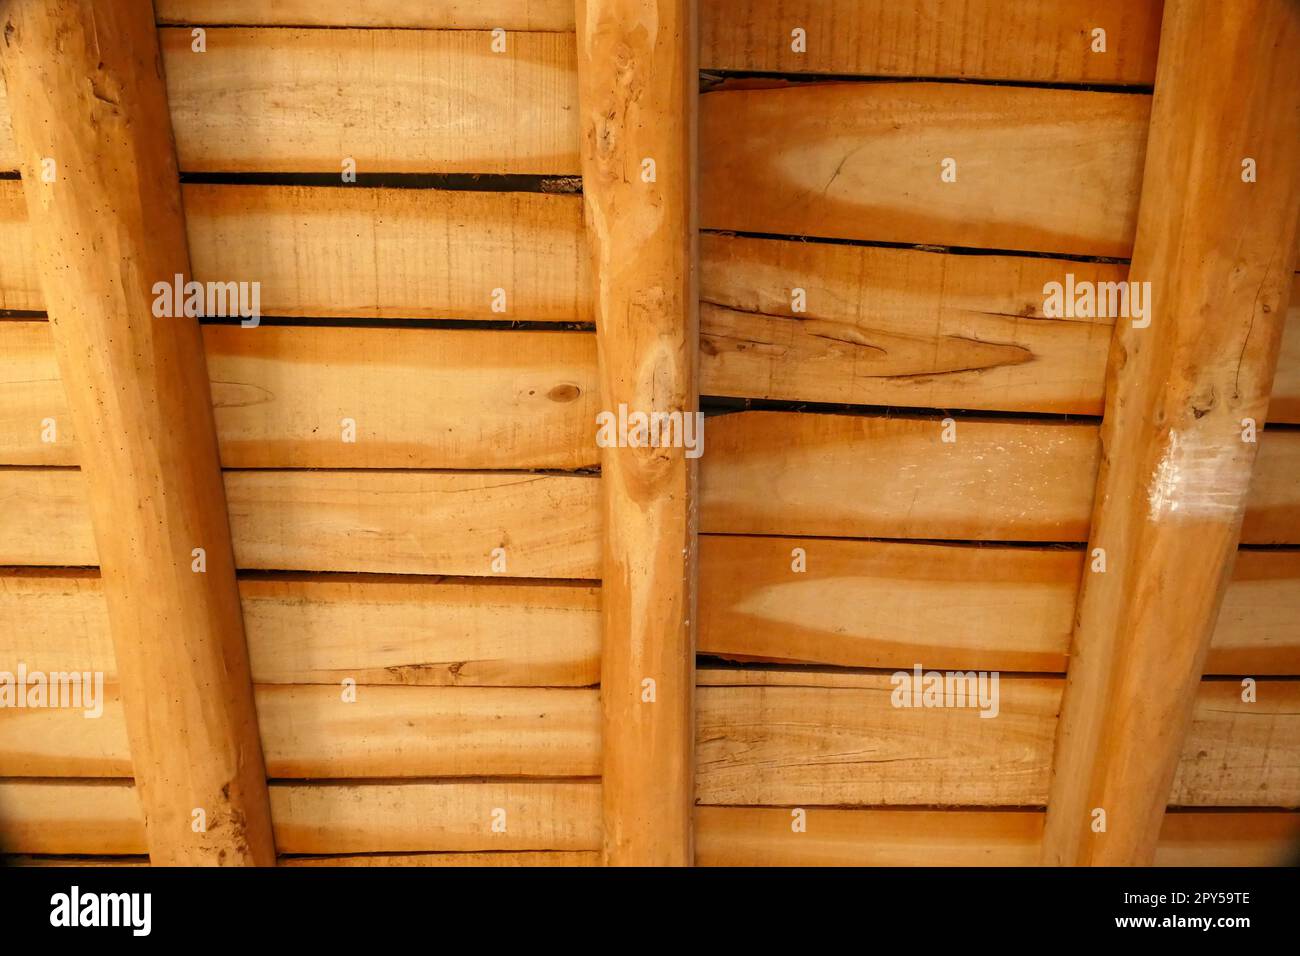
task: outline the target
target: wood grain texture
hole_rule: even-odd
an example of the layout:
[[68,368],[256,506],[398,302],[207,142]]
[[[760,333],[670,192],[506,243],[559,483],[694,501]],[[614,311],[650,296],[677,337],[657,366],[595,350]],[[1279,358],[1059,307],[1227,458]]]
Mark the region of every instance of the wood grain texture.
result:
[[[232,471],[225,474],[236,564],[245,569],[374,572],[486,576],[492,574],[492,550],[505,548],[505,577],[597,579],[599,572],[599,480],[596,476],[519,473],[466,473],[358,471]],[[94,566],[98,561],[82,473],[74,469],[0,468],[0,502],[15,509],[16,518],[0,526],[0,565]]]
[[[357,687],[353,700],[345,700],[341,682],[333,685],[259,685],[256,702],[268,776],[277,779],[379,779],[461,777],[593,777],[600,773],[599,693],[593,689],[573,689],[381,686]],[[0,708],[0,772],[9,777],[129,777],[133,771],[118,688],[108,685],[98,718],[72,707]]]
[[[594,782],[492,781],[458,781],[387,784],[274,784],[270,787],[277,848],[289,854],[497,851],[594,851],[600,843],[600,785]],[[142,854],[145,850],[138,800],[130,781],[0,781],[0,851],[7,853],[60,854]],[[492,832],[493,810],[505,809],[506,832]]]
[[[272,786],[272,810],[276,825],[276,841],[282,852],[299,854],[511,850],[591,851],[600,847],[600,782],[469,781],[444,783],[284,785]],[[505,832],[493,832],[493,811],[504,810]]]
[[[1297,432],[1274,448],[1242,440],[1242,421],[1266,416],[1295,264],[1300,195],[1300,8],[1287,0],[1247,0],[1228,9],[1204,0],[1172,0],[1166,7],[1132,278],[1151,285],[1151,328],[1117,324],[1109,363],[1101,458],[1089,546],[1110,554],[1108,572],[1083,578],[1044,846],[1045,862],[1064,865],[1145,865],[1153,861],[1158,831],[1198,694],[1197,688],[1239,540],[1269,544],[1290,535],[1286,520],[1270,502],[1300,490],[1300,473],[1291,457]],[[1280,173],[1266,181],[1242,182],[1245,156]],[[1092,832],[1092,808],[1108,813],[1105,832]],[[1291,464],[1277,473],[1279,451]]]
[[8,106],[6,84],[0,78],[0,171],[6,172],[18,170],[19,162],[17,147],[14,141]]
[[[996,717],[982,718],[978,707],[894,707],[890,700],[895,685],[882,673],[701,669],[698,695],[697,802],[707,805],[856,806],[881,805],[991,806],[1042,806],[1046,803],[1059,704],[1064,683],[1060,678],[1001,676]],[[1193,729],[1182,748],[1176,804],[1197,807],[1224,806],[1295,807],[1300,804],[1300,688],[1292,681],[1259,681],[1256,705],[1233,700],[1242,690],[1236,682],[1205,682],[1197,693]]]
[[[698,864],[704,866],[1032,866],[1037,864],[1044,814],[1033,811],[942,811],[895,809],[807,809],[807,831],[793,833],[789,808],[700,807],[697,811]],[[1213,813],[1181,812],[1165,814],[1155,864],[1162,866],[1277,866],[1291,864],[1300,831],[1300,814],[1285,812],[1255,813]]]
[[574,27],[574,9],[571,0],[494,0],[484,3],[473,0],[368,0],[363,4],[322,4],[313,0],[278,0],[274,4],[260,0],[156,0],[155,9],[159,24],[186,24],[284,26],[376,27],[441,29],[491,29],[499,27],[510,31],[572,31]]
[[[908,668],[918,661],[935,668],[1064,673],[1067,664],[1078,583],[1085,567],[1083,552],[1073,550],[766,537],[704,535],[701,539],[700,652],[732,660],[804,663],[877,668]],[[1206,674],[1293,675],[1300,673],[1300,631],[1294,624],[1300,609],[1300,552],[1241,551],[1206,661]],[[804,549],[805,571],[793,572],[794,548]]]
[[600,855],[592,851],[498,851],[494,852],[416,853],[281,857],[279,866],[296,867],[577,867],[594,867],[600,865]]
[[[1058,83],[1151,84],[1154,78],[1162,0],[1053,0],[922,0],[913,3],[888,0],[715,0],[701,4],[701,68],[720,70],[1032,81]],[[806,51],[793,52],[791,31],[798,26],[806,31]],[[1092,52],[1093,28],[1106,29],[1106,52]]]
[[[21,181],[5,179],[0,181],[0,309],[32,311],[43,309],[44,305],[30,229],[27,223],[27,212]],[[0,101],[0,169],[3,165],[4,134],[8,131],[8,114],[3,111],[4,103]],[[0,83],[0,95],[4,87]]]
[[[190,184],[183,192],[196,278],[202,281],[260,280],[263,314],[387,318],[479,319],[538,321],[591,321],[590,292],[583,240],[581,198],[573,195],[410,189],[208,185]],[[504,312],[493,311],[493,292],[505,290]]]
[[[941,419],[773,412],[744,412],[708,418],[700,485],[701,531],[722,533],[1013,541],[1085,541],[1099,453],[1096,425],[956,420],[954,442],[944,443]],[[1300,432],[1272,431],[1260,436],[1258,475],[1249,497],[1242,541],[1249,544],[1300,543]]]
[[695,209],[697,64],[696,14],[693,0],[577,0],[577,23],[584,207],[590,253],[603,409],[607,415],[672,415],[679,421],[677,442],[635,446],[624,436],[602,444],[603,536],[601,697],[603,712],[603,860],[612,866],[689,866],[693,860],[692,811],[696,553],[696,456],[683,446],[681,425],[698,412],[698,300]]
[[0,851],[7,853],[122,855],[147,853],[143,816],[137,791],[131,781],[46,781],[0,780]]
[[569,175],[578,173],[574,40],[568,33],[507,33],[505,52],[494,53],[490,31],[207,28],[205,53],[194,53],[189,29],[163,27],[159,32],[180,167],[185,172],[224,171],[342,172],[343,159],[354,158],[358,172],[520,173]]
[[[326,684],[336,686],[348,676],[360,685],[473,686],[594,686],[599,678],[599,592],[597,587],[561,582],[535,584],[401,576],[287,575],[270,578],[244,577],[239,585],[254,681],[263,684]],[[103,595],[97,571],[73,569],[9,568],[0,573],[0,668],[14,669],[19,661],[44,672],[99,671],[112,684],[117,676]]]
[[[390,188],[187,184],[182,191],[195,278],[200,281],[257,281],[262,315],[402,319],[480,319],[571,322],[590,321],[590,286],[583,242],[581,199],[575,195]],[[0,309],[43,309],[20,182],[0,179]],[[493,291],[505,290],[504,312],[493,311]]]
[[[705,229],[1127,258],[1133,243],[1150,97],[1127,94],[933,83],[831,83],[716,91],[700,97],[700,226]],[[941,163],[946,157],[957,160],[956,182],[941,181]]]
[[[202,331],[222,463],[227,467],[311,467],[491,469],[533,468],[572,469],[594,466],[597,461],[593,424],[598,406],[594,335],[580,333],[483,330],[261,327],[257,329],[210,325]],[[78,454],[47,322],[0,322],[0,464],[77,464]],[[48,442],[47,418],[54,420],[56,441]],[[344,420],[352,419],[352,441],[345,441]]]
[[[967,256],[903,249],[792,242],[708,234],[701,238],[701,391],[713,395],[850,404],[991,409],[1097,415],[1101,412],[1105,358],[1110,336],[1110,320],[1046,319],[1043,313],[1044,285],[1072,274],[1080,281],[1123,281],[1125,266],[1003,256]],[[795,288],[807,297],[801,313],[791,307]]]
[[701,477],[701,530],[707,532],[901,538],[953,538],[969,540],[1075,541],[1084,540],[1098,449],[1094,425],[958,421],[955,442],[944,443],[939,419],[903,419],[812,414],[747,412],[708,419]]

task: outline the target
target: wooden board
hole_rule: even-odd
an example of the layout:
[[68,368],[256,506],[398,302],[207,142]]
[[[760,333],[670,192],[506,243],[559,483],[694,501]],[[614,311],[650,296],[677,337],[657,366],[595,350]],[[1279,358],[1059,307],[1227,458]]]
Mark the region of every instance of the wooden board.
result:
[[[519,473],[469,473],[358,471],[235,471],[225,473],[237,565],[245,569],[384,572],[486,576],[492,573],[492,550],[505,547],[505,577],[596,579],[599,575],[599,480],[596,476]],[[0,565],[93,566],[97,561],[81,473],[74,469],[0,469],[0,500],[16,517],[0,527]]]
[[[26,205],[20,180],[0,178],[0,310],[36,311],[43,308],[43,297],[36,269],[35,254],[27,221]],[[0,112],[0,169],[3,165],[4,134],[8,132],[8,118],[6,113]],[[0,82],[0,95],[4,85]],[[0,111],[5,105],[0,101]]]
[[[270,788],[278,851],[292,854],[520,850],[593,851],[600,842],[600,786],[596,782],[469,781],[461,782],[381,784],[273,784]],[[48,854],[139,854],[145,852],[143,829],[134,787],[128,782],[46,781],[0,781],[0,852]],[[505,832],[492,832],[493,810],[505,809]]]
[[[970,256],[920,250],[774,240],[705,233],[701,238],[701,389],[704,394],[801,402],[1018,411],[1100,415],[1111,319],[1049,319],[1044,316],[1044,286],[1050,282],[1117,282],[1128,276],[1124,265],[997,255]],[[1269,415],[1272,422],[1300,422],[1300,283],[1298,279],[1290,303]],[[793,290],[803,289],[805,312],[792,310]]]
[[8,853],[122,855],[147,853],[143,817],[137,793],[131,781],[42,781],[0,780],[0,851]]
[[[582,333],[483,330],[265,327],[206,326],[203,333],[222,462],[226,467],[487,468],[586,468],[597,463],[593,421],[599,407],[594,336]],[[0,322],[0,464],[76,464],[78,456],[47,322]],[[46,419],[54,419],[56,442],[47,442]],[[344,440],[346,419],[352,422],[351,442]]]
[[[1035,866],[1038,861],[1044,814],[1031,811],[943,811],[891,809],[806,809],[806,831],[794,832],[789,808],[699,807],[696,816],[698,864],[708,866]],[[1166,814],[1156,858],[1159,866],[1277,866],[1291,864],[1300,830],[1300,813],[1175,812]]]
[[570,0],[493,0],[483,3],[460,0],[368,0],[363,4],[322,4],[313,0],[278,0],[274,4],[260,0],[156,0],[155,9],[159,24],[189,24],[283,26],[382,27],[438,29],[491,29],[499,27],[511,31],[572,31],[574,27],[574,8]]
[[943,443],[941,420],[750,412],[709,418],[701,470],[701,530],[705,532],[899,538],[951,538],[971,540],[1078,541],[1085,539],[1098,451],[1094,425],[958,421],[955,442]]
[[0,77],[0,172],[7,172],[16,170],[19,164],[19,160],[17,148],[13,138],[8,106],[5,82]]
[[[592,321],[580,197],[562,194],[477,192],[454,190],[188,184],[182,188],[194,274],[197,281],[258,281],[261,315],[403,319],[411,318],[577,322]],[[0,309],[42,310],[20,181],[0,181]],[[493,311],[493,293],[504,289],[504,311]]]
[[[1000,677],[998,716],[983,719],[977,707],[893,707],[891,677],[867,672],[701,669],[697,717],[698,762],[697,795],[699,804],[813,806],[896,805],[1042,806],[1045,802],[1063,680],[1058,678]],[[1284,681],[1259,681],[1257,703],[1242,703],[1237,682],[1203,682],[1196,706],[1196,718],[1184,746],[1179,781],[1170,804],[1190,806],[1251,806],[1292,808],[1300,804],[1300,684]]]
[[[600,847],[600,784],[596,782],[485,781],[481,782],[382,784],[278,785],[270,789],[277,848],[285,854],[511,850],[588,851]],[[492,832],[493,810],[504,810],[505,832]]]
[[[701,391],[712,395],[849,404],[993,409],[1098,415],[1102,406],[1102,382],[1111,326],[1109,320],[1050,320],[1043,317],[1044,285],[1073,273],[1078,281],[1123,281],[1125,266],[1006,256],[951,255],[916,250],[768,240],[708,234],[701,237]],[[793,289],[802,289],[806,299],[803,313],[792,309]]]
[[[588,269],[585,257],[580,196],[420,189],[194,185],[182,189],[195,275],[201,281],[260,281],[263,314],[274,315],[546,321],[591,321]],[[493,311],[495,289],[504,290],[504,311]]]
[[[260,684],[337,684],[349,676],[359,685],[476,686],[593,686],[599,682],[599,593],[596,587],[559,582],[539,584],[378,576],[332,575],[324,578],[292,575],[269,578],[242,578],[239,585],[254,680]],[[98,574],[89,571],[8,568],[0,577],[0,662],[25,661],[30,668],[49,672],[87,670],[103,672],[110,683],[115,680],[115,662]]]
[[[355,699],[347,701],[341,683],[333,685],[267,685],[256,688],[257,711],[268,776],[278,779],[416,778],[482,776],[505,777],[592,777],[600,774],[600,732],[598,691],[591,689],[475,688],[369,686],[355,688]],[[79,708],[0,708],[0,770],[13,777],[130,777],[132,765],[118,688],[109,685],[100,717],[87,717]]]
[[[700,228],[775,234],[1120,257],[1130,254],[1134,235],[1150,98],[1144,95],[933,83],[830,83],[719,91],[703,95],[700,102]],[[957,181],[941,182],[941,162],[948,157],[957,161]]]
[[[934,77],[1062,83],[1149,84],[1153,83],[1162,0],[1052,0],[925,0],[921,3],[886,0],[716,0],[700,5],[702,69],[799,73]],[[1106,29],[1106,52],[1092,52],[1094,28]],[[797,27],[805,30],[805,52],[793,51],[791,32]]]
[[[725,533],[1013,541],[1082,541],[1086,540],[1099,450],[1094,424],[957,420],[954,443],[943,442],[941,419],[747,412],[709,418],[701,470],[701,531]],[[1260,436],[1260,452],[1241,541],[1247,544],[1300,543],[1300,432],[1274,431]]]
[[[926,667],[1064,673],[1067,662],[1079,579],[1086,562],[1080,550],[708,535],[701,538],[700,652],[723,658],[881,668],[908,668],[920,660]],[[1205,670],[1206,674],[1300,675],[1300,551],[1244,551],[1239,554]],[[794,548],[803,548],[804,572],[793,572]]]
[[344,158],[354,158],[358,172],[516,173],[569,175],[578,173],[575,46],[570,33],[507,33],[505,52],[493,53],[491,32],[474,30],[281,29],[208,28],[205,53],[193,53],[190,29],[163,27],[159,32],[181,171],[265,171],[341,173]]

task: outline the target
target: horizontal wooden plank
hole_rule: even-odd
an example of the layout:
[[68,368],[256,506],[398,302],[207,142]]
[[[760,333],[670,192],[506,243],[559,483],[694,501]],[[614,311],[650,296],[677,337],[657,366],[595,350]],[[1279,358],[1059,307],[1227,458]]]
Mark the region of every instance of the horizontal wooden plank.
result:
[[[241,578],[239,585],[254,680],[260,684],[337,684],[348,677],[360,685],[477,686],[591,686],[599,683],[599,592],[597,587],[560,582],[537,584],[378,576],[331,575],[323,578],[292,575],[269,578]],[[116,670],[104,599],[96,571],[9,568],[0,574],[0,668],[21,662],[43,672],[96,671],[115,683]]]
[[[979,707],[895,707],[890,700],[896,686],[888,675],[869,673],[702,669],[697,700],[697,796],[699,804],[804,806],[923,805],[948,806],[1043,806],[1045,802],[1063,680],[1056,678],[1000,677],[996,717],[983,718]],[[1292,807],[1300,805],[1300,684],[1284,680],[1258,682],[1256,703],[1241,702],[1242,687],[1234,681],[1209,681],[1202,684],[1170,805]]]
[[358,172],[450,172],[578,175],[579,171],[575,40],[571,33],[507,33],[504,52],[494,52],[490,30],[428,30],[232,28],[207,28],[205,52],[194,52],[189,29],[164,27],[158,30],[181,171],[264,171],[341,173],[344,158],[354,159]]
[[[944,427],[938,417],[909,419],[826,414],[747,412],[709,418],[700,474],[701,531],[722,533],[1012,541],[1086,541],[1099,451],[1095,424],[957,420],[953,442],[943,442]],[[1263,435],[1242,533],[1243,544],[1300,544],[1300,432],[1274,430]]]
[[17,147],[13,138],[8,106],[6,86],[3,77],[0,77],[0,171],[12,171],[18,169],[19,161]]
[[[600,846],[600,785],[593,782],[467,781],[384,784],[273,784],[270,789],[277,850],[291,854],[556,850],[593,851]],[[141,813],[131,782],[62,781],[58,782],[0,780],[0,852],[27,854],[140,854],[146,852]],[[503,819],[498,810],[504,810],[504,831],[493,831],[493,823]]]
[[[584,468],[597,464],[594,421],[599,407],[594,335],[586,333],[485,330],[263,327],[255,329],[209,325],[203,331],[222,462],[228,468],[436,468],[455,469]],[[0,322],[0,464],[77,464],[78,454],[47,322]]]
[[[944,811],[897,809],[805,809],[806,831],[794,832],[789,808],[699,807],[696,814],[697,865],[710,866],[1037,866],[1044,814],[1032,811]],[[1160,866],[1290,866],[1300,832],[1300,814],[1285,812],[1173,812],[1165,816],[1155,863]]]
[[132,782],[104,780],[35,781],[0,779],[0,853],[123,855],[147,853],[142,811]]
[[[509,784],[511,801],[497,801],[507,812],[507,832],[479,837],[476,813],[485,803],[475,789],[494,784],[272,786],[279,849],[292,853],[378,853],[384,856],[281,858],[281,865],[587,865],[595,860],[591,850],[427,852],[434,843],[589,842],[599,834],[598,784]],[[792,832],[790,808],[699,807],[696,811],[697,864],[709,866],[920,865],[1034,865],[1043,814],[1037,811],[806,808],[807,831]],[[0,849],[10,854],[143,854],[145,849],[139,806],[130,782],[46,781],[0,781]],[[1289,812],[1219,812],[1172,812],[1166,815],[1156,862],[1165,866],[1270,866],[1291,864],[1300,830],[1300,814]],[[554,823],[548,840],[540,814],[545,806],[569,815]],[[520,801],[529,808],[528,835],[514,832]],[[359,817],[364,829],[352,834],[344,830],[350,817]],[[340,849],[342,843],[385,847],[378,851]],[[425,852],[391,849],[396,844],[423,846]],[[440,824],[435,814],[444,807],[452,811]]]
[[[265,685],[256,687],[257,712],[268,776],[281,779],[414,778],[481,776],[508,777],[591,777],[600,775],[599,699],[596,689],[569,689],[379,686],[344,689],[339,685]],[[118,688],[106,685],[99,713],[70,707],[0,708],[0,773],[15,777],[129,777],[133,771]]]
[[[591,320],[588,268],[582,222],[581,197],[567,194],[507,193],[452,190],[189,184],[182,187],[194,277],[201,282],[258,282],[261,315],[405,319],[478,319],[573,322]],[[0,181],[0,309],[43,309],[20,181]]]
[[[343,853],[512,850],[589,851],[599,849],[601,836],[600,784],[596,782],[487,781],[479,782],[379,784],[279,785],[270,788],[276,844],[279,852],[300,854]],[[494,818],[505,828],[494,832]]]
[[363,4],[323,4],[314,0],[278,0],[274,4],[261,0],[156,0],[155,9],[158,22],[164,24],[425,28],[430,29],[493,29],[545,31],[572,31],[574,27],[574,6],[569,0],[495,0],[467,3],[462,0],[368,0]]
[[[0,310],[34,311],[43,309],[43,297],[35,262],[35,253],[27,221],[26,205],[21,182],[15,179],[0,179]],[[4,164],[4,137],[8,127],[7,115],[0,111],[0,169]],[[0,81],[0,94],[4,84]]]
[[[225,476],[236,562],[242,569],[374,572],[384,573],[599,579],[599,480],[597,476],[521,473],[347,471],[229,471]],[[0,526],[0,565],[94,566],[98,562],[81,473],[74,469],[0,468],[0,504],[15,516]],[[505,570],[493,572],[493,550],[505,548]]]
[[[417,189],[193,185],[183,187],[189,243],[196,278],[201,281],[260,280],[263,314],[274,315],[548,321],[591,321],[587,258],[582,223],[581,197],[572,195]],[[504,299],[494,298],[497,289],[504,290]]]
[[594,867],[600,865],[600,854],[594,851],[496,851],[480,852],[382,854],[281,857],[278,865],[290,867],[563,867]]
[[[1085,561],[1081,550],[763,537],[704,535],[700,543],[699,652],[731,659],[905,669],[920,661],[927,667],[1065,673],[1079,583]],[[1228,589],[1205,670],[1207,674],[1300,675],[1300,552],[1241,551]],[[795,572],[795,548],[803,549],[803,570]]]
[[[716,91],[700,97],[700,226],[706,229],[1127,258],[1133,244],[1150,100],[1145,95],[939,83],[831,83]],[[940,179],[943,160],[956,160],[956,182]]]
[[[1128,278],[1125,265],[997,255],[972,256],[911,249],[800,242],[709,234],[701,235],[701,392],[718,396],[900,407],[953,408],[1100,415],[1112,319],[1047,319],[1043,289],[1049,282],[1119,282]],[[1300,422],[1300,282],[1297,278],[1290,304],[1268,420],[1276,422]],[[802,312],[792,308],[795,289],[803,290]]]
[[[701,392],[722,396],[871,405],[967,408],[1100,415],[1110,320],[1047,320],[1043,314],[1043,286],[1073,273],[1078,281],[1123,281],[1125,266],[1006,256],[952,255],[915,250],[781,241],[707,234],[701,237]],[[803,312],[793,311],[794,289],[804,290]]]
[[705,448],[700,471],[701,532],[981,540],[1082,541],[1086,538],[1095,481],[1098,439],[1095,425],[958,421],[955,442],[944,443],[940,420],[749,412],[714,417],[706,421]]
[[[1161,0],[1056,0],[930,0],[900,3],[895,0],[716,0],[700,5],[700,61],[702,69],[800,73],[930,77],[1063,83],[1153,84],[1162,6]],[[1093,53],[1095,28],[1106,30],[1106,51]],[[792,44],[792,29],[804,29],[805,47],[797,53]]]

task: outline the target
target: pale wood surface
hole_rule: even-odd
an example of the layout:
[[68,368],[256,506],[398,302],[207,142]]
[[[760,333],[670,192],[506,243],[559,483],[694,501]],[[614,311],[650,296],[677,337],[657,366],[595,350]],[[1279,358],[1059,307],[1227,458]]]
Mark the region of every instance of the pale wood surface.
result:
[[[944,443],[941,418],[895,418],[789,412],[743,412],[708,419],[700,485],[701,531],[726,533],[1012,541],[1085,541],[1099,453],[1097,427],[1088,423],[1009,422],[957,419],[954,443]],[[1261,433],[1257,477],[1248,499],[1242,542],[1250,544],[1300,543],[1300,433],[1282,430]]]
[[[740,70],[799,73],[937,77],[1065,83],[1148,84],[1154,79],[1161,0],[908,0],[711,0],[701,4],[701,68],[708,70]],[[1092,29],[1106,29],[1106,53],[1092,53]],[[798,26],[806,30],[806,52],[793,52],[791,31]]]
[[[1133,241],[1150,98],[1142,95],[937,83],[832,83],[716,91],[700,97],[700,222],[701,228],[789,235],[1127,257]],[[957,160],[957,181],[941,182],[941,161],[948,157]]]
[[[1300,470],[1289,453],[1297,433],[1283,431],[1289,442],[1242,442],[1242,419],[1264,420],[1294,273],[1300,194],[1300,6],[1287,0],[1246,0],[1228,7],[1202,0],[1172,0],[1166,5],[1132,279],[1150,283],[1154,307],[1150,329],[1118,323],[1109,364],[1103,447],[1089,545],[1111,555],[1108,572],[1083,577],[1044,843],[1045,863],[1143,866],[1154,859],[1160,821],[1185,750],[1184,733],[1194,736],[1199,682],[1239,539],[1270,544],[1292,536],[1293,521],[1276,502],[1300,489]],[[1242,182],[1242,159],[1248,156],[1276,174],[1254,183]],[[1105,832],[1092,831],[1094,807],[1107,812]]]
[[574,6],[571,0],[370,0],[357,4],[320,3],[315,0],[277,0],[273,4],[260,0],[157,0],[155,7],[158,23],[278,26],[380,27],[442,29],[491,29],[499,27],[511,31],[572,31],[574,27]]
[[[1046,802],[1057,715],[1064,683],[1060,678],[1001,676],[997,718],[980,718],[978,708],[893,707],[890,676],[861,672],[708,668],[699,672],[697,800],[702,804],[851,806],[855,805],[1042,806]],[[1180,783],[1173,802],[1188,806],[1295,807],[1300,804],[1300,686],[1289,680],[1260,680],[1256,704],[1242,703],[1237,681],[1204,682],[1196,695],[1194,723],[1180,752]]]
[[[793,833],[789,808],[700,807],[697,811],[698,864],[708,866],[1032,866],[1037,863],[1044,814],[1031,811],[945,811],[878,809],[814,809],[807,811],[807,831]],[[1178,812],[1165,815],[1155,861],[1160,866],[1275,866],[1293,863],[1300,830],[1300,814],[1287,812],[1227,813]]]
[[185,171],[268,171],[341,173],[344,157],[354,158],[358,172],[431,172],[576,174],[578,137],[573,36],[561,33],[508,33],[505,52],[493,53],[491,32],[475,30],[354,30],[350,29],[208,28],[205,53],[193,53],[190,29],[164,27],[159,31],[180,168]]
[[[695,208],[697,41],[693,0],[577,0],[577,37],[581,119],[583,191],[591,267],[603,409],[692,416],[698,404],[698,299]],[[618,866],[686,866],[693,862],[692,821],[696,466],[683,447],[609,447],[602,448],[603,536],[601,697],[603,710],[604,862]]]
[[[263,327],[255,329],[213,324],[202,329],[221,459],[225,467],[501,468],[576,469],[597,463],[593,424],[598,407],[594,335],[584,333],[481,330]],[[0,322],[0,463],[76,465],[77,449],[47,322]],[[46,442],[43,423],[55,420],[57,442]],[[344,441],[344,419],[353,420],[353,441]]]

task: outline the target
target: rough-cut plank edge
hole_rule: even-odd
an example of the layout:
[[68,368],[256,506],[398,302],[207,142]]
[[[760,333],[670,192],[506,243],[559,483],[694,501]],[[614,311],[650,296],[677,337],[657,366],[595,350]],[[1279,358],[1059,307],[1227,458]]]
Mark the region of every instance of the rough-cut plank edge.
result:
[[[941,0],[927,3],[869,0],[713,0],[701,4],[701,69],[712,70],[931,77],[1092,84],[1151,84],[1154,79],[1161,0],[973,0]],[[1092,29],[1106,29],[1107,52],[1093,53]],[[792,29],[803,28],[807,42],[802,53],[792,50]]]
[[158,31],[179,165],[182,172],[322,172],[340,175],[344,159],[353,159],[357,172],[578,175],[579,169],[574,35],[567,33],[508,33],[504,51],[493,51],[494,36],[487,30],[419,30],[208,27],[205,52],[193,52],[190,29],[162,26]]
[[[225,468],[581,469],[598,463],[593,422],[599,406],[594,334],[569,332],[400,328],[321,328],[265,327],[254,330],[211,324],[202,328],[221,458]],[[65,399],[48,322],[0,321],[0,465],[74,465],[80,455]],[[44,441],[51,418],[56,426],[55,442]]]
[[[1038,864],[1044,817],[1041,811],[871,809],[863,810],[804,808],[806,831],[792,830],[792,808],[744,808],[698,807],[696,812],[697,864],[705,866],[1032,866]],[[1155,864],[1163,866],[1292,866],[1300,833],[1300,813],[1282,811],[1224,812],[1169,812],[1165,817]]]
[[[599,685],[599,588],[593,584],[556,580],[492,580],[394,575],[253,574],[241,576],[239,584],[254,681],[260,684],[337,684],[349,677],[360,687],[382,685],[537,687],[589,687]],[[116,668],[98,572],[92,569],[0,568],[0,668],[24,661],[29,668],[47,672],[96,671],[115,683]]]
[[280,0],[272,4],[263,0],[156,0],[155,11],[159,25],[209,25],[352,27],[426,29],[504,29],[509,31],[572,32],[575,26],[574,5],[570,0],[490,0],[483,2],[460,0],[367,0],[363,3],[322,3],[317,0]]
[[[774,537],[704,535],[700,545],[699,652],[734,661],[908,669],[918,660],[928,667],[1050,673],[1065,673],[1079,578],[1087,562],[1081,550]],[[1242,551],[1238,556],[1204,674],[1300,675],[1300,631],[1294,624],[1300,609],[1300,551]],[[803,549],[804,571],[794,573],[795,549]]]
[[[237,565],[243,569],[438,574],[596,580],[599,576],[599,476],[513,472],[340,471],[265,471],[226,471],[225,480]],[[0,565],[87,566],[98,564],[81,472],[74,469],[0,468],[0,496],[9,498],[20,520],[0,524]],[[505,548],[506,567],[493,567],[494,549]]]
[[[705,667],[698,670],[697,721],[700,745],[697,799],[702,804],[734,805],[785,804],[796,800],[805,805],[918,805],[1038,807],[1044,805],[1063,679],[1002,675],[999,717],[985,721],[972,709],[891,710],[892,681],[886,674],[835,669]],[[1242,701],[1243,685],[1230,680],[1202,682],[1168,804],[1192,808],[1243,806],[1292,809],[1300,805],[1300,684],[1289,680],[1258,680],[1255,701]],[[917,766],[943,767],[943,761],[963,766],[961,777],[919,773]],[[872,709],[880,715],[874,741],[864,728]],[[903,714],[928,723],[915,730]]]

